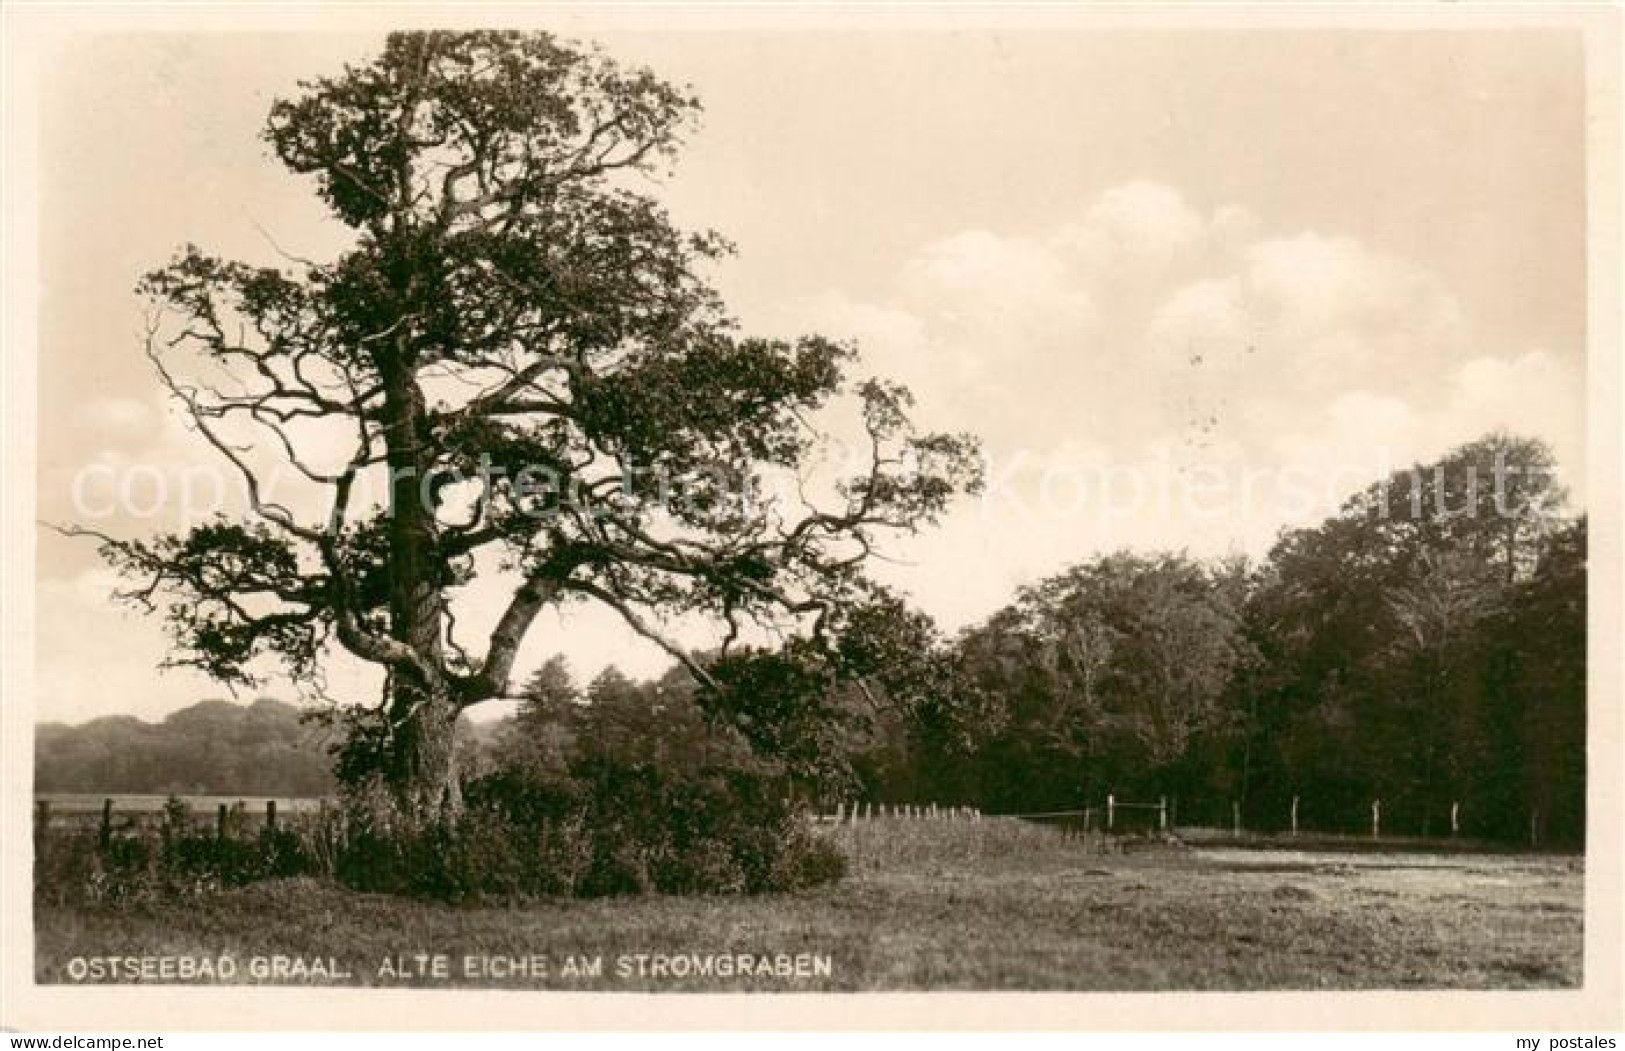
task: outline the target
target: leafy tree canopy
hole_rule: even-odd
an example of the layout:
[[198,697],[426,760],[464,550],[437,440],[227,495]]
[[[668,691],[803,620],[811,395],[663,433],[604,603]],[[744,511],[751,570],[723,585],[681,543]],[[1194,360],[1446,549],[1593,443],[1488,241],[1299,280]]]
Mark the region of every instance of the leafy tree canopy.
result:
[[[272,107],[264,137],[289,170],[306,177],[355,241],[338,259],[271,268],[224,260],[191,246],[140,285],[155,307],[146,353],[202,438],[241,476],[251,514],[152,539],[104,539],[103,552],[135,581],[126,596],[167,610],[178,662],[232,683],[256,683],[269,656],[299,678],[316,676],[333,645],[386,669],[389,683],[376,736],[397,782],[445,781],[448,729],[458,709],[510,693],[509,674],[539,612],[575,600],[604,604],[704,680],[710,673],[660,627],[670,616],[706,616],[721,626],[725,650],[753,623],[820,632],[842,608],[872,593],[862,569],[882,534],[932,523],[956,494],[978,485],[978,457],[968,436],[917,433],[908,422],[909,392],[883,380],[852,377],[856,348],[815,336],[781,339],[743,336],[704,276],[731,249],[716,233],[678,230],[646,186],[676,154],[700,107],[688,91],[547,34],[506,32],[394,33],[374,62],[311,83]],[[868,456],[821,506],[808,498],[820,410],[840,397],[858,402]],[[458,634],[454,600],[473,579],[496,572],[511,582],[506,606],[483,641]]]

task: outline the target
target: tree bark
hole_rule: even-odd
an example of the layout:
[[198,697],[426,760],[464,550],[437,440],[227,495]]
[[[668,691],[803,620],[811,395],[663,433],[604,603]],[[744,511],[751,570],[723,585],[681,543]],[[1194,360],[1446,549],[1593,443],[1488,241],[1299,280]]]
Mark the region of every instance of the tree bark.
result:
[[423,690],[416,683],[391,680],[390,710],[404,713],[392,736],[391,766],[387,775],[397,800],[408,813],[421,821],[455,817],[462,805],[459,775],[455,760],[455,731],[459,712],[454,700],[442,690]]
[[430,474],[434,467],[422,430],[427,426],[424,396],[416,378],[409,349],[402,343],[394,359],[382,369],[385,392],[385,437],[390,478],[389,565],[391,634],[418,658],[412,665],[395,665],[388,678],[386,704],[392,728],[387,776],[401,804],[418,819],[429,819],[460,810],[461,796],[454,759],[453,739],[459,708],[444,676],[442,567],[437,562],[437,527]]

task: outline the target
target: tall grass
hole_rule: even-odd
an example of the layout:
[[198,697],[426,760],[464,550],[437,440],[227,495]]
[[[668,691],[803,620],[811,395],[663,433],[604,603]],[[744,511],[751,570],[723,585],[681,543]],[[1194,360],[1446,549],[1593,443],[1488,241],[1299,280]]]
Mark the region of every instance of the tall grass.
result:
[[850,871],[857,873],[914,872],[929,875],[957,869],[1009,868],[1012,860],[1026,866],[1050,867],[1075,863],[1080,855],[1116,853],[1121,847],[1111,838],[1099,832],[1066,831],[1013,818],[986,817],[975,820],[916,820],[888,817],[877,818],[824,827],[824,833],[847,859]]
[[172,800],[156,821],[136,822],[105,830],[37,823],[34,832],[34,887],[37,901],[53,904],[139,902],[190,895],[270,879],[301,875],[331,876],[339,829],[335,817],[306,815],[299,821],[272,826],[243,822],[238,815],[212,830],[201,828],[181,801]]

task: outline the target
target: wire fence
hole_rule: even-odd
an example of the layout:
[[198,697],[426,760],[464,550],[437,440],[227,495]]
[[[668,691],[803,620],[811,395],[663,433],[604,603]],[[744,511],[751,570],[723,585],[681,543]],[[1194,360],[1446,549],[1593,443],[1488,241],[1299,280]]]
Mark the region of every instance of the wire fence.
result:
[[[1450,802],[1438,833],[1388,826],[1384,800],[1374,799],[1357,814],[1340,814],[1332,827],[1299,820],[1307,815],[1297,796],[1271,822],[1258,815],[1250,824],[1240,801],[1204,800],[1185,804],[1186,821],[1179,821],[1179,801],[1163,796],[1154,801],[1120,799],[1109,793],[1100,804],[1060,810],[988,813],[971,804],[838,802],[832,811],[809,813],[813,823],[839,825],[884,821],[929,822],[978,822],[988,818],[1015,819],[1069,833],[1096,833],[1119,836],[1170,835],[1193,843],[1246,845],[1338,843],[1375,843],[1399,848],[1435,845],[1443,849],[1473,849],[1484,844],[1464,830],[1464,809],[1459,802]],[[316,798],[268,798],[232,800],[217,796],[176,798],[138,795],[125,797],[57,796],[36,799],[35,829],[96,829],[104,839],[117,832],[138,832],[182,824],[194,830],[210,828],[223,836],[259,827],[270,829],[328,825],[337,812],[333,801]],[[1526,848],[1537,850],[1546,846],[1541,812],[1537,808],[1529,814]]]
[[1033,812],[1003,812],[985,815],[979,807],[959,805],[876,803],[865,802],[837,803],[834,811],[812,815],[815,822],[840,825],[878,820],[931,821],[978,821],[986,817],[1017,819],[1054,826],[1069,831],[1120,833],[1157,831],[1169,831],[1169,802],[1164,796],[1155,803],[1120,801],[1110,794],[1102,806],[1086,806],[1080,809]]
[[164,797],[138,795],[118,797],[46,797],[35,799],[35,832],[95,830],[103,840],[115,834],[137,834],[167,828],[173,831],[213,830],[222,837],[249,832],[261,828],[272,830],[327,825],[338,812],[332,801],[319,798],[256,798],[228,800],[224,797]]
[[[880,821],[978,821],[988,818],[1016,819],[1071,834],[1102,834],[1108,836],[1167,836],[1194,844],[1252,846],[1294,845],[1301,849],[1375,847],[1390,849],[1476,850],[1519,846],[1515,843],[1491,844],[1464,832],[1464,806],[1455,800],[1443,811],[1449,822],[1436,833],[1387,826],[1384,800],[1373,799],[1357,813],[1343,814],[1335,827],[1319,827],[1302,819],[1307,813],[1296,795],[1272,823],[1260,817],[1250,825],[1240,800],[1201,800],[1199,805],[1186,804],[1186,813],[1199,812],[1198,820],[1179,821],[1178,801],[1164,795],[1153,801],[1120,799],[1109,793],[1099,805],[1045,811],[984,813],[979,807],[905,803],[840,803],[832,811],[812,815],[815,822],[838,825]],[[1530,813],[1527,848],[1537,850],[1546,847],[1539,810]]]

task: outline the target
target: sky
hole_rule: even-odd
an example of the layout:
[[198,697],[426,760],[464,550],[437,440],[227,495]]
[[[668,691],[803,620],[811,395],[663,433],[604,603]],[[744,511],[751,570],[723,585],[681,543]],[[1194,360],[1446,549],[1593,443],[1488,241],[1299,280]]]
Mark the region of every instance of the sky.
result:
[[[619,34],[596,37],[610,55],[695,87],[706,108],[674,171],[655,189],[681,226],[718,229],[739,247],[715,281],[745,330],[771,336],[815,332],[858,341],[862,371],[910,385],[922,426],[978,433],[987,452],[988,492],[957,504],[939,528],[890,544],[877,571],[952,631],[987,617],[1024,584],[1119,547],[1262,557],[1281,528],[1313,524],[1359,487],[1495,429],[1546,439],[1577,505],[1584,505],[1585,187],[1583,71],[1579,38],[1557,32],[977,32]],[[173,525],[211,452],[166,403],[141,349],[137,279],[186,243],[260,264],[334,256],[345,240],[304,181],[281,168],[257,137],[270,102],[377,50],[370,35],[83,35],[64,44],[42,93],[39,517],[137,537]],[[38,567],[38,717],[73,722],[119,712],[152,719],[225,690],[193,673],[156,671],[167,647],[158,621],[109,604],[115,581],[88,544],[41,530]],[[559,652],[584,676],[611,662],[639,675],[659,671],[668,659],[603,613],[544,615],[520,657],[520,673]],[[330,689],[372,701],[369,671],[337,664]],[[470,625],[496,614],[500,591],[471,594]]]

